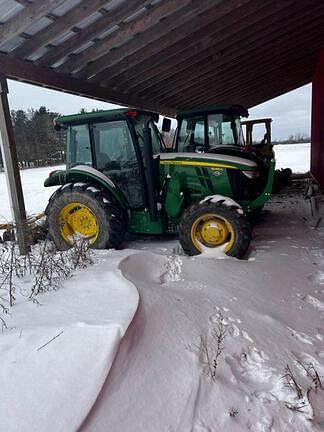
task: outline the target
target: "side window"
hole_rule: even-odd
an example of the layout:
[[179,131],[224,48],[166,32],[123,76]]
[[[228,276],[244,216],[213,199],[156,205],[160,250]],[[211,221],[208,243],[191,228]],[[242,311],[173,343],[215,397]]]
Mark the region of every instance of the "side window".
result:
[[121,167],[129,162],[134,161],[137,159],[130,132],[126,121],[112,121],[110,122],[94,124],[93,128],[94,136],[97,167],[100,170],[108,169],[110,164],[112,168],[115,161],[115,167]]
[[208,118],[208,131],[209,147],[212,148],[222,144],[222,115],[209,115]]
[[124,194],[131,208],[142,208],[144,201],[143,192],[143,188],[140,169],[131,134],[127,122],[123,120],[94,124],[93,128],[97,166],[97,169],[110,178],[121,190]]
[[234,145],[235,143],[236,124],[234,119],[230,116],[221,114],[208,115],[208,127],[209,147],[211,148],[220,145],[225,144]]
[[200,116],[201,117],[192,117],[182,120],[181,127],[179,132],[178,145],[178,152],[191,152],[196,150],[198,146],[204,146],[205,142],[205,122],[204,117]]
[[68,152],[67,165],[70,166],[81,164],[93,165],[92,164],[91,146],[90,143],[89,128],[87,124],[82,125],[70,126],[68,130],[67,141],[68,145],[67,154]]

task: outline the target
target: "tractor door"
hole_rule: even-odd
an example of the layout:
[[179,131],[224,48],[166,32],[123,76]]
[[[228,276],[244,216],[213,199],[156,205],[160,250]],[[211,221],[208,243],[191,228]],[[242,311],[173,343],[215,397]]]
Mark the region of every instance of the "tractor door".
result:
[[122,191],[125,195],[131,208],[138,208],[143,207],[144,202],[142,176],[142,172],[128,124],[126,120],[119,120],[93,124],[93,132],[96,164],[96,168],[110,178]]

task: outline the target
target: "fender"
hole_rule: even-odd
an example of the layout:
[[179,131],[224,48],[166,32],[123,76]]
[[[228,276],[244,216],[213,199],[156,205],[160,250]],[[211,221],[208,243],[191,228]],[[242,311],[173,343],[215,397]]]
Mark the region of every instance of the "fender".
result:
[[67,183],[84,182],[90,182],[97,185],[102,187],[108,191],[116,200],[121,207],[121,208],[126,209],[128,208],[127,200],[123,193],[117,185],[108,177],[101,172],[94,168],[90,166],[84,165],[78,165],[74,167],[66,170],[61,170],[53,171],[48,178],[44,181],[44,186],[48,187],[67,184]]

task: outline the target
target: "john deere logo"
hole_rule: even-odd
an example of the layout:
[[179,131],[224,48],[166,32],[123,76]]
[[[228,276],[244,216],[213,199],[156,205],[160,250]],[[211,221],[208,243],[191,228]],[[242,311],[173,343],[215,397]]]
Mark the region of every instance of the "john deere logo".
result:
[[218,176],[222,175],[223,169],[224,168],[211,168],[212,174],[212,175],[217,176]]

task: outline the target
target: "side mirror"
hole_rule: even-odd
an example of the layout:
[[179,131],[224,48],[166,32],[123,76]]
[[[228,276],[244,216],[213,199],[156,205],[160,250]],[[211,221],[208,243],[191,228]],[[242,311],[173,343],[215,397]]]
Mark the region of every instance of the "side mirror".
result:
[[162,127],[162,131],[165,132],[170,132],[171,128],[171,120],[167,118],[164,117],[163,120]]

